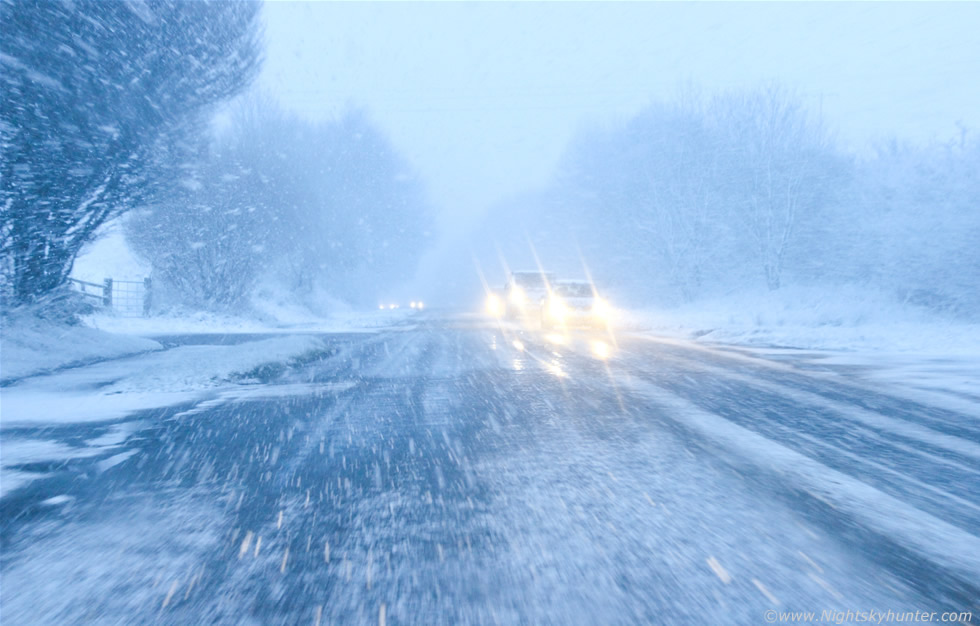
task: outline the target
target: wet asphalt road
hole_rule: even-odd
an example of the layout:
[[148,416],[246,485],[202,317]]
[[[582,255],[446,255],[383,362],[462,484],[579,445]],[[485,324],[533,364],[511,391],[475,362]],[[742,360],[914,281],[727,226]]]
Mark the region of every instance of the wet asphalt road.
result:
[[[132,417],[131,455],[112,465],[95,458],[35,470],[53,474],[3,499],[0,616],[5,624],[98,622],[303,624],[326,623],[766,623],[766,611],[941,611],[970,607],[972,588],[905,550],[901,543],[866,529],[758,464],[703,438],[661,400],[665,394],[766,437],[975,535],[980,527],[977,459],[944,445],[943,435],[974,445],[980,441],[976,420],[803,370],[766,364],[729,352],[623,335],[615,339],[578,330],[564,336],[468,320],[431,317],[392,332],[329,335],[322,355],[299,366],[268,368],[247,383],[257,393],[235,401],[155,409]],[[49,427],[47,435],[70,443],[107,424]],[[897,419],[906,430],[881,426],[875,416]]]

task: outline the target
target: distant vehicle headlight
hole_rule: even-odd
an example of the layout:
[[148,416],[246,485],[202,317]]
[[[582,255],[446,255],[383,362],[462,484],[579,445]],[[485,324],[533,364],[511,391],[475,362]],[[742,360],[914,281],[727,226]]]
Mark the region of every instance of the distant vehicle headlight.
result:
[[486,304],[486,310],[489,315],[496,317],[503,315],[504,311],[503,303],[499,297],[495,294],[491,294],[487,297]]
[[521,307],[525,306],[527,298],[526,294],[522,288],[514,286],[510,293],[510,300],[516,305]]
[[424,308],[424,304],[422,301],[418,301],[420,302],[417,302],[417,309],[421,310]]

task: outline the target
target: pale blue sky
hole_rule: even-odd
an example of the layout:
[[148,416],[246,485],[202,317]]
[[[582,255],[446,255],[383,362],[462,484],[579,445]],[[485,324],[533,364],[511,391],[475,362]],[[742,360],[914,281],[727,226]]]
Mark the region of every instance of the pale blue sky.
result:
[[695,83],[707,92],[777,80],[803,93],[849,146],[860,151],[875,139],[893,135],[912,140],[956,137],[958,121],[980,130],[980,3],[407,3],[322,3],[292,1],[266,5],[268,51],[260,84],[276,92],[286,106],[313,118],[331,117],[349,105],[365,107],[420,173],[451,225],[482,209],[501,196],[546,183],[567,141],[583,125],[623,119],[654,99],[669,97],[682,83]]

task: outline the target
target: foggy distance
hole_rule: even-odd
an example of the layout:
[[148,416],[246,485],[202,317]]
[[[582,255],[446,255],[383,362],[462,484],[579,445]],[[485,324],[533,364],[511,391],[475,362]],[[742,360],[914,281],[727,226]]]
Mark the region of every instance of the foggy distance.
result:
[[226,0],[0,0],[0,572],[0,615],[4,623],[655,623],[910,622],[974,623],[980,610],[980,49],[980,3],[848,2],[261,2]]

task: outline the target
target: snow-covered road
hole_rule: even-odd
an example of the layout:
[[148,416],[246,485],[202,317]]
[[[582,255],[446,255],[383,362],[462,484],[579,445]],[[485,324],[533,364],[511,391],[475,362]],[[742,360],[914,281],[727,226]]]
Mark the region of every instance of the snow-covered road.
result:
[[830,372],[651,337],[548,333],[432,315],[379,332],[245,338],[232,346],[192,337],[162,340],[166,350],[21,381],[3,389],[2,603],[3,624],[99,622],[108,623],[763,623],[768,611],[974,611],[980,590],[980,414],[927,405]]

